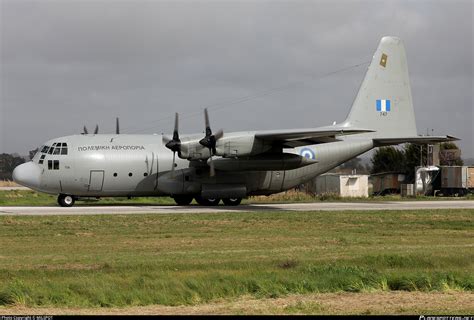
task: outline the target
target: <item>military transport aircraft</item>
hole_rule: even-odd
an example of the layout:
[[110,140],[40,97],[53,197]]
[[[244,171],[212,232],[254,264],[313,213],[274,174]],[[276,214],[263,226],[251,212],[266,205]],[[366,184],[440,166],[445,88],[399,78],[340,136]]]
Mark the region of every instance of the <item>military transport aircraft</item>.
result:
[[243,197],[251,195],[268,195],[293,188],[375,147],[408,143],[423,144],[459,140],[450,136],[418,136],[416,128],[405,50],[402,40],[395,37],[383,37],[373,57],[359,91],[347,117],[343,122],[316,128],[224,133],[220,130],[213,133],[209,121],[208,113],[205,109],[205,135],[179,135],[177,113],[172,137],[152,135],[103,134],[86,134],[67,136],[53,139],[45,143],[31,161],[16,167],[12,175],[15,182],[39,191],[58,195],[58,205],[71,207],[77,198],[102,197],[171,196],[178,205],[189,205],[194,198],[200,205],[217,205],[222,198],[225,205],[238,205]]

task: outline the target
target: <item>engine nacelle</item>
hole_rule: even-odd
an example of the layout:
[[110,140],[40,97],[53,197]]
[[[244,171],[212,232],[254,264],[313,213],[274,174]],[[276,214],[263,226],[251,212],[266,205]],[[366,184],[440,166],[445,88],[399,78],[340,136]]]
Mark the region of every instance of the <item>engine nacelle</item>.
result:
[[258,171],[289,170],[298,168],[317,163],[317,161],[300,156],[296,154],[284,153],[279,154],[261,155],[260,156],[232,158],[223,158],[213,159],[215,169],[223,171]]
[[[256,139],[253,134],[246,133],[241,135],[232,135],[224,136],[217,141],[216,146],[216,153],[215,155],[223,157],[246,157],[263,153],[271,150],[272,145],[263,141],[264,140]],[[182,139],[181,144],[181,158],[191,160],[204,160],[210,157],[209,149],[203,146],[199,143],[199,139],[194,138],[189,140]]]

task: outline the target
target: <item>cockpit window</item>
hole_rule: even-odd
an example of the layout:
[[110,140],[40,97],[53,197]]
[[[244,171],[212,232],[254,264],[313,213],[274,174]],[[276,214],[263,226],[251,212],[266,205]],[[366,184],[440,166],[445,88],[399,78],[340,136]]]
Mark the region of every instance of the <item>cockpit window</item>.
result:
[[68,150],[67,143],[63,143],[59,142],[57,143],[53,143],[51,147],[47,146],[43,146],[41,152],[44,153],[58,155],[66,155],[68,154]]

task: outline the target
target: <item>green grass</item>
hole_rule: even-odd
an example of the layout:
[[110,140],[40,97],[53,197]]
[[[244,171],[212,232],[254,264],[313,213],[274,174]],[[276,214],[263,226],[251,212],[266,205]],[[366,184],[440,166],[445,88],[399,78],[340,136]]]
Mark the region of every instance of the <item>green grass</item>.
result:
[[[0,206],[57,206],[57,195],[52,195],[30,190],[0,190]],[[130,199],[123,197],[112,198],[106,197],[99,200],[93,198],[77,201],[75,205],[84,205],[88,206],[93,205],[151,205],[176,205],[173,199],[169,197],[138,197]]]
[[424,210],[393,212],[372,211],[336,212],[279,212],[143,215],[51,216],[0,216],[0,305],[92,307],[162,304],[168,305],[195,304],[250,295],[259,298],[271,298],[294,294],[303,294],[317,292],[364,292],[398,290],[415,291],[474,291],[474,210]]
[[[289,191],[273,195],[268,197],[264,196],[251,197],[243,200],[242,204],[269,203],[306,202],[315,202],[326,201],[324,202],[344,201],[348,202],[357,201],[365,202],[370,201],[405,201],[428,200],[474,200],[474,195],[470,195],[465,197],[434,197],[420,196],[407,198],[403,198],[398,195],[376,196],[372,196],[368,198],[342,198],[333,194],[325,194],[313,196],[302,192]],[[0,206],[57,206],[57,196],[38,192],[30,190],[0,190]],[[93,206],[100,205],[175,205],[174,199],[167,197],[140,197],[129,199],[125,197],[109,198],[106,197],[99,200],[93,198],[77,201],[75,205]]]

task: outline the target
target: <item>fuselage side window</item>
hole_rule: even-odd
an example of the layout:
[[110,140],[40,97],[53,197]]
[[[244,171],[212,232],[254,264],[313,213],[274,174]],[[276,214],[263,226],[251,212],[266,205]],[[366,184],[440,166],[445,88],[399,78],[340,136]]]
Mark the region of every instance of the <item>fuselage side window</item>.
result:
[[52,170],[52,166],[53,168],[52,164],[52,160],[48,160],[48,170]]
[[55,170],[59,170],[59,160],[54,160],[53,163],[53,169]]

